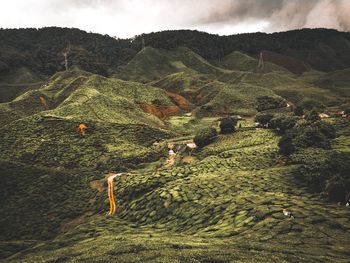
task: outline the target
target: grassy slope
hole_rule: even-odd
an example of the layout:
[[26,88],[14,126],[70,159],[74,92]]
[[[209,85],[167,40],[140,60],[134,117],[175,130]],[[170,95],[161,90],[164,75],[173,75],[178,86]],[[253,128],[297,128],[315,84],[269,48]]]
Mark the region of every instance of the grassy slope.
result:
[[313,82],[316,85],[324,89],[329,90],[335,94],[341,97],[344,97],[348,99],[350,98],[350,69],[348,68],[349,69],[340,70],[325,74],[318,79],[314,79]]
[[[158,172],[132,173],[116,180],[115,185],[118,207],[117,217],[112,219],[102,214],[90,217],[82,225],[50,242],[44,243],[18,255],[13,260],[29,260],[39,261],[43,259],[51,261],[64,260],[70,262],[114,260],[120,262],[204,262],[226,262],[233,260],[240,262],[347,262],[349,246],[349,212],[347,208],[330,204],[309,192],[293,181],[292,173],[297,166],[281,166],[277,164],[277,138],[270,130],[241,130],[232,135],[221,136],[216,142],[206,147],[198,156],[202,160],[188,166],[180,166]],[[288,219],[281,214],[284,207],[294,211],[296,219]]]
[[[164,125],[159,119],[142,111],[137,103],[150,103],[156,99],[163,105],[172,105],[171,101],[166,95],[164,90],[140,84],[114,79],[109,79],[87,73],[75,72],[65,72],[54,75],[47,84],[40,89],[27,92],[9,103],[0,104],[3,125],[0,130],[3,140],[0,146],[1,158],[29,163],[38,163],[42,165],[70,167],[93,167],[101,169],[114,169],[157,158],[159,154],[144,146],[155,139],[167,137],[169,132],[163,129]],[[82,137],[77,134],[76,129],[79,123],[85,123],[88,128],[87,135]],[[45,97],[51,110],[45,110],[39,99],[40,95]]]
[[115,76],[122,79],[143,82],[147,82],[159,79],[165,76],[173,73],[184,72],[192,74],[198,73],[211,74],[219,74],[225,71],[225,70],[213,66],[197,54],[186,48],[179,48],[172,51],[157,49],[151,47],[147,47],[142,50],[125,66],[120,69]]
[[245,71],[255,72],[266,73],[270,72],[275,71],[290,73],[287,69],[284,68],[269,62],[265,62],[264,64],[264,68],[260,69],[258,69],[258,67],[259,61],[245,54],[238,51],[235,51],[223,58],[219,63],[219,65],[223,68],[230,70]]
[[[249,56],[238,52],[234,52],[228,56],[221,62],[221,66],[228,68],[220,73],[210,74],[196,74],[185,72],[181,72],[170,74],[158,80],[152,82],[152,85],[160,87],[167,90],[181,94],[198,106],[206,104],[213,107],[213,112],[220,113],[229,113],[252,114],[256,112],[255,107],[256,97],[265,95],[272,96],[281,96],[295,103],[301,102],[303,100],[312,98],[320,101],[325,104],[330,106],[347,102],[348,100],[344,94],[347,90],[346,81],[346,70],[338,73],[343,78],[334,78],[328,82],[335,83],[327,86],[327,84],[322,85],[319,83],[325,83],[321,78],[331,78],[332,75],[323,77],[324,73],[309,72],[299,77],[276,65],[267,62],[263,71],[257,70],[257,61]],[[337,87],[332,89],[332,85]]]
[[[230,114],[234,113],[239,114],[245,114],[250,115],[256,113],[256,98],[260,96],[270,96],[279,97],[272,90],[261,85],[261,86],[244,82],[240,80],[245,73],[236,71],[229,74],[222,75],[219,77],[219,81],[210,78],[206,75],[201,74],[191,75],[184,73],[179,73],[170,75],[158,81],[152,83],[152,85],[160,87],[173,92],[177,92],[188,99],[197,106],[209,106],[212,108],[211,112],[215,114]],[[226,79],[228,75],[230,79]],[[208,112],[204,114],[212,114]],[[232,77],[234,80],[230,81]]]
[[[224,135],[195,156],[199,161],[187,166],[179,166],[155,172],[159,163],[144,165],[145,170],[132,170],[131,174],[117,179],[115,183],[118,206],[117,218],[106,218],[104,211],[108,210],[105,184],[102,194],[88,187],[91,180],[102,179],[107,170],[119,171],[134,168],[143,162],[156,161],[163,153],[147,147],[151,140],[165,139],[170,133],[160,129],[162,122],[140,111],[136,103],[151,103],[156,99],[163,105],[173,104],[163,90],[137,83],[104,78],[86,73],[65,72],[54,76],[45,87],[22,95],[12,102],[0,104],[1,117],[6,117],[7,124],[0,127],[0,135],[3,139],[0,145],[1,158],[22,163],[12,164],[3,160],[1,166],[1,193],[15,193],[3,200],[1,214],[7,215],[1,219],[3,239],[0,243],[0,256],[7,256],[26,247],[30,249],[8,259],[14,261],[73,261],[162,262],[226,262],[231,260],[246,262],[347,262],[349,246],[349,210],[330,204],[309,192],[292,180],[296,166],[281,166],[277,164],[277,137],[268,130],[242,130],[232,135]],[[220,113],[231,111],[252,112],[255,96],[280,94],[294,100],[312,97],[330,104],[340,98],[328,90],[315,86],[313,76],[296,78],[288,73],[277,72],[261,73],[220,70],[185,49],[170,58],[166,53],[164,60],[171,65],[163,72],[158,73],[164,62],[154,68],[140,59],[141,69],[130,67],[126,73],[145,81],[179,71],[151,84],[189,96],[202,104],[211,105]],[[178,129],[192,133],[199,127],[217,124],[216,119],[208,118]],[[74,219],[78,220],[78,226],[50,241],[38,242],[42,238],[52,237],[67,223]],[[343,134],[334,141],[334,148],[348,149],[348,134]],[[80,122],[88,123],[87,136],[79,136],[75,129]],[[297,215],[295,220],[285,218],[281,212],[282,208],[289,208]],[[51,110],[44,111],[38,96],[46,97]],[[45,222],[41,224],[37,211],[44,216]],[[47,166],[52,168],[31,167],[33,164]],[[47,188],[57,190],[52,194]],[[14,231],[18,227],[18,236]]]
[[43,82],[43,80],[28,69],[26,68],[21,68],[5,76],[0,76],[0,103],[7,102],[12,100],[24,92],[31,89],[38,88]]

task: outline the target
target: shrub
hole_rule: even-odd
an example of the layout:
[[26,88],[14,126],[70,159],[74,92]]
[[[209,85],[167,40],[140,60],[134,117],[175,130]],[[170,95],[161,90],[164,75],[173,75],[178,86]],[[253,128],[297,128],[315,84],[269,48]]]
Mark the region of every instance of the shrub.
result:
[[199,147],[203,147],[209,144],[214,141],[217,135],[217,132],[215,128],[205,128],[197,133],[194,138],[194,143]]
[[320,130],[315,127],[304,127],[299,133],[296,137],[294,141],[295,146],[299,148],[317,147],[318,148],[329,149],[330,147],[330,142],[329,140]]
[[299,106],[303,107],[306,110],[310,111],[314,109],[321,111],[325,109],[327,107],[324,104],[316,100],[312,99],[307,99],[303,101]]
[[350,108],[344,110],[344,115],[349,116],[350,116]]
[[152,102],[152,104],[157,105],[162,105],[162,104],[161,100],[157,99],[154,99]]
[[331,139],[335,139],[336,137],[336,131],[333,125],[330,124],[323,121],[318,121],[314,123],[310,126],[312,127],[319,130],[320,132],[328,138]]
[[270,127],[277,130],[279,133],[283,134],[287,131],[286,130],[290,129],[294,127],[297,121],[297,119],[296,117],[288,116],[279,116],[271,119],[270,123]]
[[278,145],[280,153],[284,155],[289,155],[296,151],[296,150],[311,147],[321,148],[326,149],[330,149],[330,139],[334,139],[336,135],[335,130],[333,126],[327,123],[320,121],[307,125],[296,127],[287,131],[281,138]]
[[281,137],[278,144],[279,149],[279,153],[285,156],[289,156],[290,155],[295,151],[295,147],[293,143],[294,135],[291,133],[287,133],[287,134]]
[[269,123],[270,123],[271,119],[274,117],[273,114],[265,113],[258,113],[255,118],[255,121],[261,124],[265,125]]
[[338,180],[334,178],[329,180],[326,186],[326,189],[327,195],[330,201],[340,202],[347,201],[345,200],[346,194],[346,190],[343,184],[338,181]]
[[233,132],[235,131],[235,127],[237,124],[237,120],[233,118],[229,117],[227,117],[222,119],[221,118],[220,125],[220,130],[222,134],[234,133]]
[[300,180],[306,183],[311,190],[318,192],[325,192],[331,201],[341,202],[345,202],[346,198],[346,194],[350,192],[350,179],[349,175],[350,165],[350,153],[316,149],[308,148],[293,155],[293,162],[300,164],[295,172],[295,177]]
[[310,122],[315,122],[320,120],[321,118],[319,117],[319,113],[315,110],[311,110],[313,111],[308,112],[305,117],[306,120]]
[[294,110],[294,114],[297,116],[303,116],[304,114],[304,110],[302,106],[297,106]]
[[256,108],[258,111],[262,111],[266,110],[273,109],[281,108],[286,106],[286,102],[281,98],[279,97],[263,96],[262,96],[257,98],[257,104]]

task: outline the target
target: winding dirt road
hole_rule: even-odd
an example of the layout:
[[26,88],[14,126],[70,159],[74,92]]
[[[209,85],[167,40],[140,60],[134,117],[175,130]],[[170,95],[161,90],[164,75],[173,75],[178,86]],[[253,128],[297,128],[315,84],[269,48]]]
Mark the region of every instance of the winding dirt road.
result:
[[108,186],[108,195],[110,206],[109,215],[112,216],[115,214],[116,210],[116,203],[114,193],[114,186],[113,182],[115,177],[122,175],[123,174],[119,173],[117,174],[112,174],[107,178]]

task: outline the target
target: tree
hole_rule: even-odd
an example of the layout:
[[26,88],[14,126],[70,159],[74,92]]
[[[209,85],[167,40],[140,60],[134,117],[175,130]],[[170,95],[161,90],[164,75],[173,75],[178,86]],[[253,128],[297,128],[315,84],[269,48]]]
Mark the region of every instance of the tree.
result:
[[324,104],[316,100],[312,99],[305,99],[299,106],[303,107],[303,109],[310,111],[314,109],[320,111],[324,110],[327,107]]
[[217,132],[215,128],[206,128],[202,130],[201,130],[195,135],[194,139],[194,143],[199,147],[203,147],[209,144],[215,140],[217,136]]
[[310,122],[315,122],[321,120],[321,119],[318,112],[315,109],[306,114],[305,119]]
[[309,126],[305,126],[300,130],[298,134],[294,140],[294,145],[295,143],[296,147],[303,148],[314,147],[318,148],[329,149],[330,147],[330,140],[317,128]]
[[349,116],[350,116],[350,108],[344,110],[344,115]]
[[311,127],[312,127],[319,130],[319,131],[329,139],[335,139],[336,137],[336,131],[333,125],[330,124],[323,121],[318,121],[313,123],[312,122]]
[[292,133],[288,133],[281,137],[278,143],[279,150],[280,154],[285,155],[283,156],[288,156],[292,154],[295,150],[295,146],[293,144],[294,134]]
[[220,130],[222,134],[234,133],[233,132],[235,131],[235,127],[237,124],[238,120],[230,117],[226,117],[226,118],[221,119],[220,124]]
[[255,121],[261,124],[265,125],[269,123],[270,123],[271,119],[274,117],[273,114],[267,113],[258,113],[255,118]]
[[257,104],[256,108],[259,112],[262,111],[272,109],[281,108],[286,106],[286,103],[282,98],[278,97],[266,96],[262,96],[257,98]]
[[[314,123],[302,126],[298,126],[291,129],[286,132],[281,138],[278,144],[280,153],[284,155],[289,155],[299,149],[303,149],[311,147],[327,149],[331,148],[330,147],[330,140],[335,138],[336,134],[335,130],[333,126],[327,123],[320,121]],[[284,124],[280,124],[281,126],[286,125]]]
[[294,110],[294,114],[297,116],[303,116],[304,114],[304,108],[301,106],[296,106],[296,108]]
[[295,125],[297,121],[297,119],[296,117],[288,116],[279,116],[271,119],[270,123],[270,127],[277,130],[279,133],[284,134],[288,129],[292,129]]

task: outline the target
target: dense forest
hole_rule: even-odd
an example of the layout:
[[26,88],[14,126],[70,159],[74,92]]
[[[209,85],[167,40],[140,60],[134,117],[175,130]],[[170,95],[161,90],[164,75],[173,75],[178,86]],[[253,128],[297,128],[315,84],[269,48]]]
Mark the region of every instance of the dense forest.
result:
[[215,35],[197,31],[188,30],[166,31],[140,35],[130,39],[118,39],[105,35],[90,33],[77,29],[50,27],[39,29],[0,29],[0,75],[21,67],[26,67],[40,75],[48,76],[64,68],[64,58],[63,54],[69,47],[69,63],[82,69],[106,76],[110,75],[133,58],[136,53],[141,50],[143,45],[165,49],[171,49],[182,46],[187,47],[208,60],[219,60],[234,51],[241,51],[255,57],[262,51],[271,51],[301,60],[315,69],[323,71],[330,71],[350,67],[350,50],[345,43],[350,40],[350,33],[341,32],[325,29],[305,29],[271,34],[261,33],[255,33],[226,36]]

